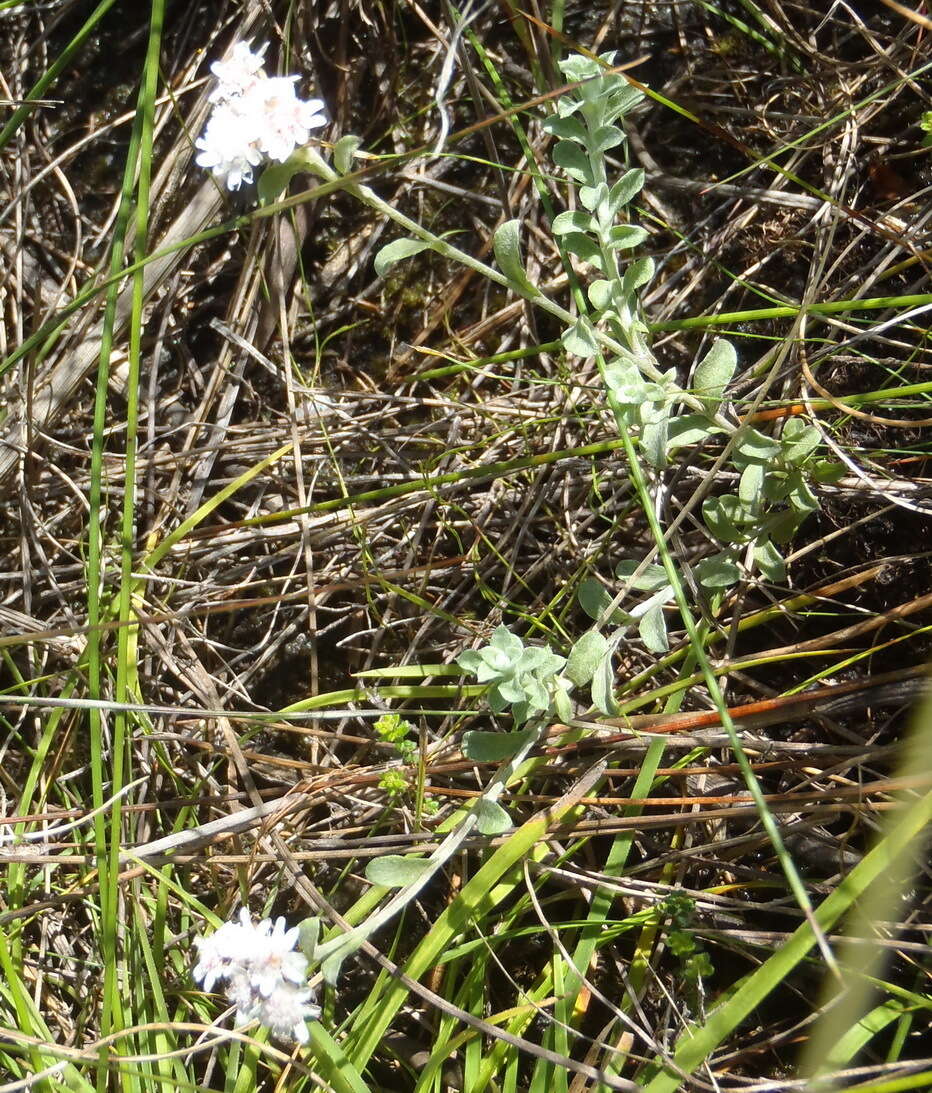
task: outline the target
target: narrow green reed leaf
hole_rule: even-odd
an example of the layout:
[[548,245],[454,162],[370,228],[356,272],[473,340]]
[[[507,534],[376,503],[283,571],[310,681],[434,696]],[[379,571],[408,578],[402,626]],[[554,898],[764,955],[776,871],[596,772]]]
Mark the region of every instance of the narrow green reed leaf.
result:
[[[705,1023],[687,1031],[681,1036],[673,1055],[674,1069],[659,1062],[653,1063],[646,1073],[643,1093],[675,1093],[683,1087],[682,1073],[690,1074],[702,1064],[722,1041],[772,992],[807,955],[817,942],[811,925],[805,921],[774,954],[742,982],[730,996],[710,1013]],[[814,912],[815,921],[822,931],[830,930],[848,909],[893,868],[901,867],[906,858],[917,850],[918,841],[932,821],[932,791],[913,800],[901,810],[885,835]]]
[[289,442],[278,449],[226,485],[188,517],[156,547],[148,555],[143,562],[145,569],[151,571],[169,551],[212,512],[240,489],[282,458],[291,451],[293,445]]
[[[12,956],[12,939],[4,928],[0,926],[0,970],[4,985],[4,1002],[11,1008],[16,1028],[39,1041],[52,1042],[53,1037],[38,1006],[32,996],[29,986],[21,977]],[[23,1070],[25,1079],[20,1087],[29,1088],[33,1083],[31,1077],[55,1065],[59,1061],[53,1051],[43,1053],[39,1047],[26,1043],[23,1060],[30,1060]],[[57,1072],[57,1084],[77,1093],[92,1093],[94,1086],[85,1080],[73,1064],[68,1063]]]
[[25,102],[15,110],[0,132],[0,150],[6,145],[22,124],[35,109],[34,100],[41,99],[62,73],[66,71],[75,54],[93,32],[98,24],[117,0],[102,0],[86,20],[77,33],[50,67],[25,94]]
[[[548,830],[576,807],[573,795],[568,795],[549,809],[521,825],[489,858],[467,882],[453,901],[448,905],[406,963],[403,970],[411,979],[417,979],[434,964],[455,939],[467,933],[474,923],[485,920],[502,901],[511,895],[519,881],[520,872],[510,880],[508,875],[526,860],[540,860],[550,852],[543,842]],[[385,983],[378,997],[372,997],[360,1016],[363,1025],[354,1031],[352,1048],[348,1052],[353,1063],[360,1068],[365,1066],[408,995],[408,989],[403,983],[393,980]],[[576,788],[584,793],[600,775],[601,767],[590,772]]]
[[371,1093],[371,1087],[363,1078],[347,1056],[343,1048],[330,1034],[320,1021],[312,1021],[308,1026],[310,1045],[316,1056],[315,1069],[325,1081],[329,1089],[336,1093]]
[[[877,987],[882,985],[877,979],[891,954],[879,940],[877,923],[890,920],[904,922],[904,903],[908,906],[911,891],[928,855],[923,853],[923,843],[928,846],[931,831],[927,829],[919,833],[913,855],[888,853],[882,882],[867,889],[859,900],[847,932],[848,940],[839,947],[840,982],[825,982],[818,1019],[811,1030],[800,1065],[802,1075],[813,1080],[814,1090],[834,1090],[838,1084],[832,1077],[833,1061],[846,1037],[857,1037],[859,1024],[865,1021]],[[897,776],[905,781],[927,785],[932,771],[932,696],[927,695],[913,716],[909,732],[902,746]],[[919,800],[911,793],[900,794],[902,811],[922,813],[932,793]],[[893,835],[892,830],[871,854],[876,854]],[[926,1009],[932,1008],[932,999],[926,999]]]
[[[121,704],[139,696],[138,663],[138,629],[130,624],[134,614],[138,580],[133,573],[136,550],[137,457],[145,296],[145,274],[141,266],[133,275],[126,392],[123,500],[120,536],[119,589],[117,599],[118,618],[124,625],[118,630],[114,699]],[[117,941],[122,925],[119,908],[119,858],[124,837],[133,837],[119,802],[114,802],[109,819],[106,873],[111,877],[106,899],[102,898],[101,924],[104,976],[100,1033],[105,1037],[132,1024],[133,1002],[125,996],[121,984]],[[141,125],[135,209],[135,235],[133,257],[137,264],[145,258],[149,247],[150,188],[153,156],[155,102],[158,94],[160,53],[166,0],[152,0],[146,57],[138,98],[137,112]],[[138,718],[124,710],[114,714],[108,761],[111,792],[118,792],[132,775],[132,754],[129,741]],[[136,1076],[126,1076],[123,1087],[130,1093],[142,1088]],[[134,1050],[152,1050],[152,1041],[131,1037]],[[103,1090],[109,1079],[106,1067],[100,1066],[97,1077],[98,1089]]]
[[932,1070],[924,1070],[922,1072],[897,1078],[876,1081],[849,1087],[853,1093],[905,1093],[912,1090],[918,1090],[922,1093],[932,1088]]
[[855,1024],[850,1027],[831,1047],[826,1058],[825,1065],[827,1069],[841,1069],[848,1065],[875,1037],[892,1023],[902,1018],[904,1014],[910,1013],[913,1007],[908,1003],[899,999],[889,999],[865,1015]]
[[[671,320],[650,324],[650,331],[660,333],[690,329],[700,329],[759,321],[766,321],[783,318],[794,318],[799,314],[800,306],[792,305],[781,305],[773,307]],[[841,314],[851,312],[932,306],[932,294],[911,294],[907,295],[831,301],[806,305],[807,314],[814,316]]]

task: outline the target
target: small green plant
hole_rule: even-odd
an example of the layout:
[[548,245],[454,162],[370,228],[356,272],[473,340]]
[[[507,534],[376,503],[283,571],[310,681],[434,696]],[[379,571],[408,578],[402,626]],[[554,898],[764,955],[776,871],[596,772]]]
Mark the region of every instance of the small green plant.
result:
[[[415,726],[394,712],[382,716],[374,723],[374,730],[382,741],[393,745],[399,759],[406,764],[414,763],[419,745],[409,737],[416,731]],[[392,768],[382,773],[378,786],[391,798],[396,798],[405,794],[409,787],[409,781],[404,772],[396,768]]]
[[[643,186],[644,172],[635,167],[612,179],[608,162],[623,156],[626,137],[621,121],[643,96],[612,68],[613,54],[598,58],[571,57],[560,64],[571,85],[542,126],[556,138],[552,157],[574,191],[567,210],[555,216],[550,228],[572,274],[574,311],[551,299],[528,276],[522,259],[520,221],[508,220],[497,229],[492,240],[497,268],[486,264],[404,215],[352,174],[360,141],[346,135],[333,148],[333,167],[312,147],[302,148],[259,184],[264,204],[275,201],[292,174],[306,169],[400,225],[406,235],[385,245],[375,258],[376,273],[383,277],[398,262],[428,249],[519,295],[563,324],[562,344],[568,355],[595,359],[602,381],[601,392],[623,440],[631,481],[655,540],[652,556],[621,561],[614,573],[624,586],[618,596],[585,581],[579,601],[595,622],[563,656],[543,647],[527,645],[504,625],[496,628],[486,646],[460,654],[457,664],[485,685],[493,714],[511,713],[514,732],[466,732],[461,746],[467,759],[500,764],[484,793],[429,858],[390,855],[373,861],[366,871],[371,882],[401,889],[353,931],[322,946],[316,954],[326,978],[334,982],[344,959],[415,897],[474,829],[485,835],[508,830],[512,821],[496,800],[553,719],[570,720],[573,688],[590,687],[593,706],[606,714],[615,714],[613,654],[633,627],[650,652],[668,649],[666,610],[674,601],[718,709],[725,704],[703,651],[680,572],[684,562],[673,563],[651,489],[660,488],[673,460],[695,446],[725,446],[718,462],[738,484],[736,493],[709,493],[701,511],[713,545],[706,556],[690,559],[691,571],[716,605],[752,565],[773,580],[784,575],[780,547],[819,504],[811,486],[834,473],[815,456],[821,437],[816,427],[791,420],[780,435],[768,436],[739,419],[727,394],[739,361],[729,341],[716,338],[683,384],[674,368],[662,368],[651,349],[649,328],[641,316],[640,296],[655,274],[651,257],[628,257],[647,237],[646,229],[628,222],[628,208]],[[710,961],[683,929],[672,945],[682,951],[684,976],[697,982],[710,971]],[[408,731],[389,716],[378,731],[404,754]],[[742,768],[757,801],[761,792],[747,763]],[[779,833],[764,812],[768,832],[779,846]],[[806,895],[793,875],[794,891],[805,908]],[[400,781],[391,779],[384,788],[400,792]],[[638,602],[622,605],[629,593],[639,594]],[[723,712],[728,732],[735,729]]]
[[409,737],[416,732],[415,726],[394,712],[382,716],[374,723],[374,730],[383,742],[394,745],[398,755],[404,762],[408,763],[412,762],[417,751],[417,743]]
[[488,645],[479,650],[467,650],[457,658],[458,665],[477,676],[478,682],[491,684],[487,698],[493,711],[498,714],[510,707],[516,725],[520,726],[531,718],[545,715],[552,709],[565,719],[572,715],[568,696],[573,681],[560,674],[567,660],[542,647],[526,647],[520,638],[503,626],[495,628]]
[[779,545],[787,543],[806,518],[819,509],[819,502],[809,485],[810,481],[822,482],[836,480],[842,468],[815,456],[822,439],[819,429],[795,417],[787,422],[779,438],[769,437],[748,425],[740,432],[732,454],[732,464],[740,473],[737,493],[708,498],[703,504],[703,516],[706,524],[719,541],[737,547],[749,547],[754,561],[764,576],[773,581],[784,580],[785,568]]
[[[695,579],[717,599],[741,579],[742,567],[756,566],[767,579],[780,580],[786,575],[781,548],[820,503],[808,484],[837,478],[838,469],[815,457],[822,438],[817,428],[793,418],[774,438],[736,420],[726,396],[738,364],[732,343],[718,338],[694,368],[689,391],[678,385],[675,369],[662,370],[650,347],[648,328],[640,316],[639,293],[653,278],[654,266],[649,256],[621,263],[622,255],[647,237],[642,228],[619,222],[644,183],[643,170],[629,169],[614,181],[609,177],[606,154],[618,155],[627,139],[619,122],[643,97],[621,75],[608,70],[614,58],[608,54],[598,59],[571,57],[560,63],[564,75],[577,84],[557,100],[556,112],[543,126],[559,139],[551,155],[566,174],[581,208],[556,215],[551,228],[566,250],[596,274],[586,287],[586,307],[563,335],[563,344],[572,355],[596,357],[617,427],[658,476],[678,451],[719,437],[727,441],[730,465],[739,476],[738,493],[708,497],[702,507],[704,523],[722,548],[694,564]],[[648,650],[662,653],[668,646],[663,606],[674,598],[666,570],[647,559],[640,565],[615,571],[630,590],[652,592],[650,599],[626,611],[593,592],[589,582],[580,591],[580,605],[602,625],[607,621],[626,628],[635,625]],[[609,711],[612,703],[594,698],[597,707]],[[609,639],[609,649],[618,643],[618,634]]]
[[[714,431],[729,431],[728,421],[716,421],[716,412],[736,367],[736,355],[730,343],[718,339],[695,373],[696,398],[678,386],[675,369],[661,369],[650,347],[648,328],[641,318],[639,293],[654,277],[654,261],[649,257],[635,258],[622,267],[621,256],[646,240],[646,229],[624,222],[628,207],[643,187],[645,175],[640,168],[629,169],[613,182],[608,175],[607,153],[620,154],[627,140],[619,121],[639,104],[643,94],[610,68],[615,55],[607,54],[600,58],[570,57],[561,62],[561,71],[577,85],[557,100],[556,111],[542,126],[559,139],[552,151],[553,160],[565,172],[582,208],[557,214],[550,228],[566,250],[597,274],[586,286],[587,307],[562,337],[567,352],[582,357],[597,357],[609,400],[619,429],[634,430],[641,452],[652,466],[662,469],[672,448],[704,439]],[[686,407],[692,410],[685,429],[671,433],[671,421]],[[611,347],[596,335],[600,330],[610,335]]]
[[699,981],[713,974],[714,968],[710,957],[702,947],[691,927],[695,917],[695,901],[683,892],[674,892],[667,897],[661,906],[662,913],[667,917],[671,928],[667,931],[666,940],[668,949],[680,962],[680,970],[687,983],[698,985]]
[[[773,438],[738,420],[727,395],[737,368],[737,353],[729,341],[717,338],[692,370],[689,386],[680,385],[675,368],[661,368],[650,345],[650,330],[641,315],[640,294],[655,276],[653,259],[629,254],[648,237],[644,228],[629,222],[628,210],[644,184],[644,172],[635,167],[612,179],[608,157],[623,158],[626,137],[621,121],[640,103],[643,94],[612,68],[613,53],[598,58],[574,56],[561,61],[561,70],[573,85],[555,101],[555,111],[542,125],[556,139],[551,156],[574,192],[573,207],[555,216],[550,228],[568,264],[588,282],[575,293],[575,313],[552,300],[527,276],[521,252],[519,220],[507,221],[494,232],[493,248],[498,269],[484,264],[399,212],[351,175],[360,141],[344,136],[333,149],[333,168],[312,148],[300,149],[278,172],[265,201],[275,198],[292,172],[305,169],[344,189],[402,226],[408,234],[385,245],[375,258],[376,272],[383,277],[396,263],[429,249],[516,293],[564,323],[562,343],[568,355],[596,359],[607,403],[627,444],[632,477],[645,508],[652,507],[648,481],[637,460],[658,483],[677,453],[711,442],[726,445],[727,466],[738,479],[738,492],[707,497],[701,511],[714,549],[691,562],[692,573],[717,608],[730,588],[753,566],[773,581],[784,577],[782,547],[819,502],[810,485],[837,473],[815,456],[821,438],[817,428],[793,419]],[[624,592],[613,599],[605,588],[594,594],[589,581],[580,590],[580,603],[596,624],[575,643],[565,661],[549,649],[526,646],[501,626],[485,649],[463,653],[458,664],[488,686],[488,702],[495,714],[510,710],[516,726],[552,714],[564,720],[571,716],[570,689],[591,684],[593,706],[605,713],[615,713],[612,658],[633,626],[649,651],[664,652],[669,646],[666,609],[677,598],[668,551],[663,567],[650,558],[622,562],[615,571]],[[639,603],[622,606],[628,592],[649,594]]]
[[402,771],[393,768],[384,772],[381,776],[378,784],[380,789],[384,791],[389,798],[396,798],[402,796],[408,791],[409,785],[408,780]]
[[921,115],[919,125],[923,131],[922,146],[928,148],[932,148],[932,111],[924,111]]

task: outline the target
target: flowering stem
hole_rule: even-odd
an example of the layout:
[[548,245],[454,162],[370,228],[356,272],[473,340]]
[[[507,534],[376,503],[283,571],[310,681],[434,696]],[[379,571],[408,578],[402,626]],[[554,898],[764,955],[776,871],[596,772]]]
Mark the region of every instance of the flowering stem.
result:
[[[348,177],[341,176],[311,147],[305,147],[300,153],[303,162],[309,170],[328,183],[333,183],[398,224],[413,236],[425,242],[438,254],[455,261],[495,283],[518,293],[568,326],[573,326],[577,319],[571,312],[538,291],[532,293],[524,292],[502,273],[447,242],[403,214],[377,195],[370,187],[354,182]],[[603,348],[613,355],[635,362],[644,375],[655,382],[664,383],[664,374],[643,356],[637,356],[602,330],[593,327],[592,335]],[[682,402],[693,410],[706,413],[705,403],[684,391],[681,396]],[[734,424],[717,414],[714,422],[729,433],[735,432]]]

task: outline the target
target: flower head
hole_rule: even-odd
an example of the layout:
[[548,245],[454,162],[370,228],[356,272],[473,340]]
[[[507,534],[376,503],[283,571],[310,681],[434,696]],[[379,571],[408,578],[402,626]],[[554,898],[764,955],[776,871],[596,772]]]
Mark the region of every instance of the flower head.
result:
[[262,55],[267,47],[263,45],[259,52],[252,52],[247,43],[242,41],[235,44],[228,60],[213,62],[210,67],[212,74],[216,77],[218,84],[209,97],[209,101],[213,103],[230,99],[245,93],[258,81],[265,78]]
[[197,165],[210,169],[220,183],[232,191],[253,180],[253,169],[266,159],[284,163],[297,147],[308,143],[311,130],[326,125],[323,101],[315,99],[305,101],[297,97],[295,86],[298,76],[268,77],[262,68],[264,47],[254,52],[246,42],[239,42],[234,48],[228,60],[213,63],[210,69],[219,82],[209,97],[214,107],[203,134],[195,143],[199,153],[196,158]]
[[237,190],[244,181],[248,183],[253,181],[253,168],[263,161],[254,126],[246,125],[236,105],[232,101],[218,104],[210,116],[203,136],[194,143],[200,151],[195,162],[200,166],[209,168],[217,179],[230,190]]
[[308,969],[305,956],[295,949],[299,933],[298,927],[287,929],[284,918],[267,919],[255,924],[244,907],[236,920],[226,923],[208,937],[195,939],[199,957],[191,975],[209,991],[218,983],[225,983],[224,994],[236,1007],[238,1024],[258,1020],[276,1035],[306,1042],[308,1038],[306,1022],[319,1016],[319,1008],[313,1002],[313,992],[306,985]]
[[297,986],[306,982],[308,969],[306,957],[295,949],[299,935],[298,926],[287,930],[284,918],[279,917],[272,926],[271,920],[263,920],[256,929],[258,936],[254,940],[252,978],[260,995],[269,996],[275,988],[280,979]]
[[280,982],[270,994],[262,995],[247,982],[239,980],[229,998],[237,1007],[237,1024],[244,1024],[255,1019],[271,1030],[273,1034],[283,1039],[290,1038],[304,1044],[309,1038],[307,1021],[316,1019],[320,1013],[319,1007],[313,1003],[313,991],[309,988],[300,989],[290,983]]
[[209,937],[194,939],[199,953],[199,960],[192,973],[195,980],[202,981],[205,990],[212,991],[215,983],[239,973],[241,969],[241,959],[248,946],[253,927],[246,908],[241,908],[239,922],[233,921],[225,923]]
[[296,147],[307,143],[310,129],[321,127],[326,124],[326,118],[322,112],[324,104],[319,100],[303,101],[296,96],[294,85],[297,77],[267,78],[255,85],[246,97],[249,101],[248,106],[257,123],[261,121],[260,145],[264,153],[270,158],[280,162],[286,161]]

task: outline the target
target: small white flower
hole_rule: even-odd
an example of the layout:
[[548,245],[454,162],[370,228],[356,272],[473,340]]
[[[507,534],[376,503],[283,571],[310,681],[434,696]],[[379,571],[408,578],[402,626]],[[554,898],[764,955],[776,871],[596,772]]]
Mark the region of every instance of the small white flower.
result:
[[281,1038],[292,1038],[301,1043],[305,1043],[310,1039],[306,1021],[318,1019],[321,1009],[312,1003],[313,993],[308,987],[302,990],[290,984],[283,983],[267,997],[262,998],[254,1016],[274,1034]]
[[285,163],[296,147],[307,143],[310,129],[321,127],[327,123],[323,112],[323,103],[319,100],[304,101],[297,98],[294,86],[297,77],[267,78],[254,86],[246,96],[248,113],[255,119],[261,149],[271,159]]
[[224,992],[229,1002],[235,1006],[236,1010],[235,1021],[236,1025],[244,1025],[257,1018],[261,997],[253,988],[248,976],[244,972],[232,978]]
[[302,952],[294,951],[300,933],[297,927],[287,930],[284,918],[279,917],[273,927],[270,919],[263,920],[256,929],[249,966],[250,982],[260,994],[267,997],[272,993],[280,981],[286,981],[294,985],[300,985],[307,980],[307,961]]
[[259,148],[255,125],[243,118],[234,101],[217,104],[209,119],[204,134],[195,143],[200,152],[196,159],[197,165],[211,169],[216,178],[230,190],[237,190],[243,182],[253,182],[252,168],[262,162],[262,154]]
[[259,79],[264,78],[262,55],[268,44],[262,46],[260,52],[255,53],[250,50],[248,43],[240,41],[234,46],[229,60],[213,62],[209,68],[218,81],[218,85],[208,98],[211,103],[220,102],[243,94],[253,86]]
[[203,982],[204,989],[209,992],[213,990],[214,984],[241,972],[241,960],[248,946],[248,942],[253,928],[247,910],[242,908],[240,914],[240,921],[225,923],[209,937],[194,939],[199,953],[199,960],[192,973],[195,980]]
[[310,131],[327,124],[323,102],[316,99],[306,101],[298,98],[294,86],[299,77],[267,77],[262,69],[264,46],[258,51],[252,51],[247,43],[241,42],[234,47],[229,60],[213,63],[211,70],[218,80],[218,85],[208,98],[215,105],[203,134],[195,143],[199,153],[196,158],[197,165],[210,169],[220,183],[232,191],[253,180],[253,169],[267,159],[284,163],[297,147],[308,143]]
[[319,1008],[313,1002],[313,992],[307,986],[307,961],[303,953],[295,950],[299,935],[298,927],[287,929],[285,921],[281,916],[273,923],[270,918],[254,924],[245,907],[239,912],[239,921],[227,922],[209,937],[196,939],[199,959],[192,972],[194,979],[203,982],[204,989],[210,991],[216,983],[225,982],[224,994],[235,1006],[238,1025],[257,1020],[279,1037],[292,1037],[302,1043],[308,1040],[307,1021],[319,1016]]

